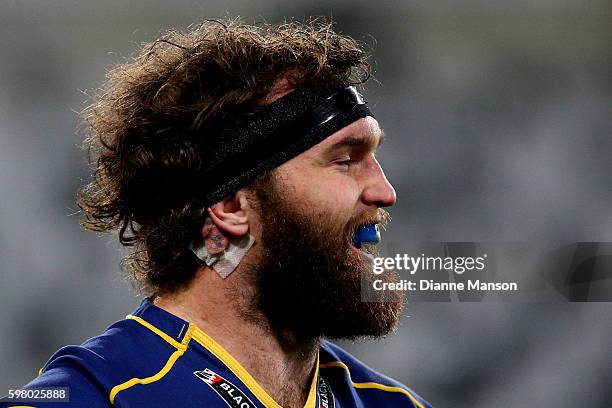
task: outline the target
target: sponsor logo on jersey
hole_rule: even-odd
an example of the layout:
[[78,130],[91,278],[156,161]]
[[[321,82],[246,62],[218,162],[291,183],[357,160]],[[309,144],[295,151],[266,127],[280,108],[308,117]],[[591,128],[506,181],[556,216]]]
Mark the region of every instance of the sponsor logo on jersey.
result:
[[318,382],[318,391],[319,399],[320,405],[319,403],[319,408],[335,408],[335,403],[333,394],[329,385],[323,377],[319,375]]
[[227,404],[229,406],[233,408],[256,408],[256,406],[241,390],[232,383],[208,368],[203,369],[205,370],[198,371],[194,371],[194,375],[195,375],[211,387]]

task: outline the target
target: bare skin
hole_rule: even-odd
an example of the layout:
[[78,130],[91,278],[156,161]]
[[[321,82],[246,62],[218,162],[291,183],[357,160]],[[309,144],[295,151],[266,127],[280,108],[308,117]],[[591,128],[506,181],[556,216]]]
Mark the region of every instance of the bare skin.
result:
[[[239,237],[249,233],[255,237],[255,243],[234,272],[224,280],[210,267],[200,267],[188,286],[177,292],[160,294],[153,301],[155,305],[185,320],[192,322],[214,339],[232,355],[280,406],[292,408],[304,407],[315,371],[319,341],[303,342],[288,332],[280,333],[273,331],[264,315],[252,310],[249,303],[255,289],[249,279],[249,266],[256,262],[261,234],[259,218],[248,192],[243,189],[211,207],[208,212],[216,228],[213,232],[203,231],[204,241],[213,240],[212,234],[217,233],[227,237]],[[347,222],[353,217],[373,208],[391,206],[395,201],[395,191],[386,178],[374,154],[383,134],[374,118],[368,117],[359,120],[335,133],[322,142],[277,168],[278,180],[293,202],[314,214],[333,214]],[[281,81],[264,102],[270,102],[289,92],[289,88]],[[345,144],[339,143],[350,139],[351,143]],[[217,238],[215,242],[226,242]]]
[[195,324],[225,348],[251,375],[268,394],[283,407],[303,407],[308,396],[317,355],[318,344],[298,344],[288,345],[269,330],[263,320],[259,323],[243,319],[237,311],[241,307],[238,300],[228,298],[227,293],[235,294],[233,286],[240,285],[240,271],[236,271],[223,282],[211,268],[200,268],[190,286],[180,293],[167,294],[155,299],[154,304],[185,320]]

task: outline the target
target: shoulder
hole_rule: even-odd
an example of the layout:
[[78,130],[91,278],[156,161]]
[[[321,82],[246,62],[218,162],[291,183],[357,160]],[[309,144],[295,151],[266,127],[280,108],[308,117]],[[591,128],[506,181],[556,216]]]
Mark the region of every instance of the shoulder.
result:
[[320,362],[319,366],[321,373],[331,384],[332,389],[346,387],[355,398],[359,398],[366,406],[397,406],[423,408],[432,408],[425,400],[405,385],[371,368],[337,345],[324,340],[321,345]]
[[[96,408],[106,408],[110,406],[107,399],[101,389],[97,386],[95,381],[86,372],[82,372],[77,368],[66,366],[65,367],[51,368],[21,388],[23,390],[50,389],[53,388],[63,392],[57,396],[62,400],[55,400],[51,399],[43,402],[36,402],[36,408],[53,408],[66,406],[66,402],[62,397],[69,401],[71,407]],[[16,402],[12,403],[0,402],[0,408],[9,407],[7,408],[30,406],[31,402]]]
[[[64,367],[72,367],[92,374],[101,382],[111,381],[137,372],[147,368],[157,367],[157,358],[162,359],[167,354],[173,352],[177,349],[154,332],[138,322],[136,317],[129,315],[129,318],[116,322],[99,335],[89,339],[78,346],[65,346],[58,350],[48,361],[41,370],[42,374],[53,368]],[[117,367],[121,367],[120,372]]]
[[[39,376],[22,388],[26,389],[56,387],[68,387],[71,406],[104,407],[111,406],[111,394],[114,387],[136,377],[142,376],[143,373],[156,372],[177,349],[173,343],[145,326],[137,317],[129,315],[129,318],[116,322],[99,335],[89,339],[80,345],[71,345],[63,347],[53,354],[39,372]],[[41,404],[40,407],[52,407],[56,404]],[[59,402],[56,406],[63,406]]]

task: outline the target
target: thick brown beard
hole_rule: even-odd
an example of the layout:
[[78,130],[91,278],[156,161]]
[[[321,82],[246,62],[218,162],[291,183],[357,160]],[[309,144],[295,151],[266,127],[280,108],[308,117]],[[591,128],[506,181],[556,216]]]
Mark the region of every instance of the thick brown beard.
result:
[[[322,337],[352,339],[364,336],[379,337],[386,335],[396,327],[405,299],[396,292],[383,294],[385,299],[378,297],[376,302],[362,302],[362,284],[370,286],[374,276],[369,263],[361,259],[350,243],[355,228],[375,215],[363,215],[341,226],[333,215],[314,212],[310,214],[303,213],[280,192],[273,177],[269,176],[265,182],[257,183],[254,191],[258,199],[262,229],[258,259],[253,267],[255,291],[253,306],[265,315],[275,333],[286,333],[302,341],[310,341]],[[385,281],[397,281],[398,277],[392,270],[375,278]]]

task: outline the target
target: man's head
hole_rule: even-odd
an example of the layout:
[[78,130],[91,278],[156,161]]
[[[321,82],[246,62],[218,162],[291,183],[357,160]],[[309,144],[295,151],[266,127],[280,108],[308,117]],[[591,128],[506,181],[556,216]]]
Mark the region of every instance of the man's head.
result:
[[[361,285],[370,283],[373,277],[370,257],[377,254],[375,247],[356,247],[353,242],[355,231],[361,226],[372,223],[384,225],[388,220],[388,215],[381,207],[391,206],[395,201],[395,191],[386,179],[375,157],[375,151],[382,140],[383,134],[375,119],[368,117],[359,120],[335,133],[322,142],[274,170],[271,174],[254,184],[257,225],[261,226],[261,245],[252,268],[255,272],[257,292],[254,309],[262,310],[276,329],[288,329],[302,339],[323,336],[341,338],[351,338],[364,335],[379,336],[386,334],[393,328],[398,319],[402,304],[401,299],[396,293],[391,293],[381,302],[363,302]],[[394,275],[386,274],[381,279],[394,279]]]
[[[238,273],[249,277],[255,290],[249,304],[266,315],[275,329],[292,331],[304,337],[331,336],[380,335],[389,331],[396,321],[402,302],[368,304],[360,301],[360,277],[370,264],[364,250],[351,246],[351,236],[359,225],[383,222],[386,214],[377,209],[394,204],[395,192],[385,178],[374,154],[383,134],[375,119],[366,115],[365,105],[344,86],[365,81],[370,71],[363,52],[352,39],[333,33],[329,24],[248,26],[235,22],[205,22],[184,34],[172,32],[148,46],[130,63],[111,70],[101,96],[86,112],[90,135],[85,144],[95,152],[94,180],[80,192],[79,204],[85,212],[83,226],[100,232],[118,228],[121,243],[137,248],[125,261],[124,266],[141,286],[150,293],[171,292],[185,288],[205,266],[189,249],[192,243],[203,238],[206,217],[226,239],[251,233],[257,240]],[[294,115],[299,126],[278,128],[271,139],[268,128],[282,121],[285,114]],[[330,120],[325,116],[335,109],[346,111]],[[316,131],[301,132],[315,118]],[[270,137],[264,144],[256,138]]]

